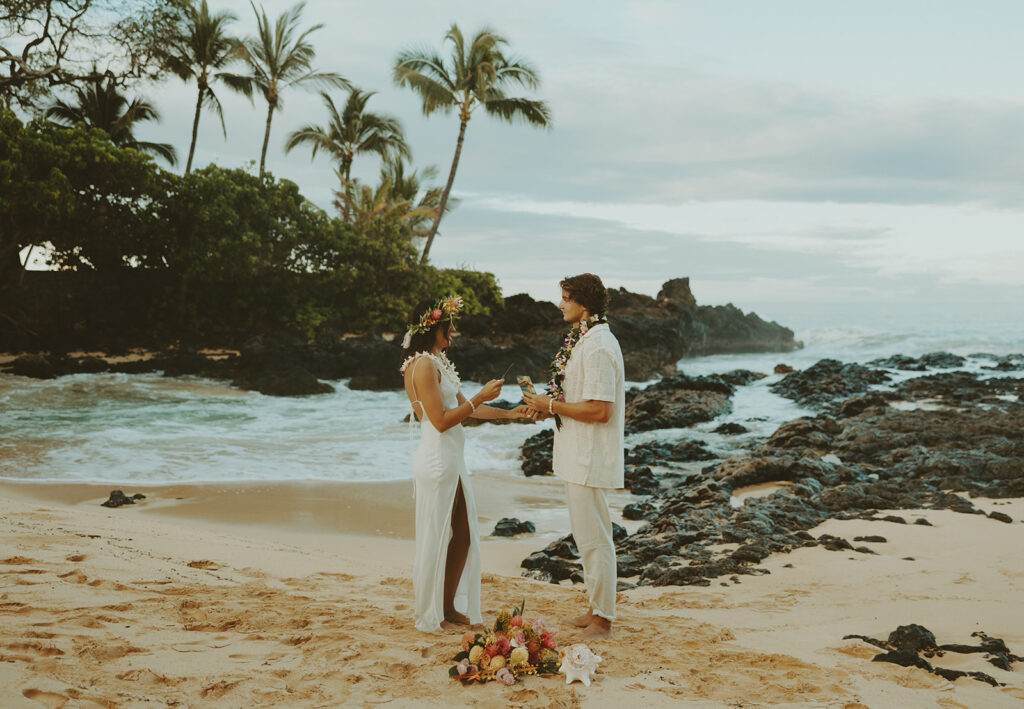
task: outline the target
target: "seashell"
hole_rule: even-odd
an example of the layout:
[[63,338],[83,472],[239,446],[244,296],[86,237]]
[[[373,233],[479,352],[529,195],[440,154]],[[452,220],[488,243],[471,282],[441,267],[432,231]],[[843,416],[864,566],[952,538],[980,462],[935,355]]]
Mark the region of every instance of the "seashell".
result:
[[578,680],[588,687],[599,663],[603,661],[601,657],[592,652],[587,645],[579,643],[561,651],[562,661],[558,671],[566,675],[566,684]]

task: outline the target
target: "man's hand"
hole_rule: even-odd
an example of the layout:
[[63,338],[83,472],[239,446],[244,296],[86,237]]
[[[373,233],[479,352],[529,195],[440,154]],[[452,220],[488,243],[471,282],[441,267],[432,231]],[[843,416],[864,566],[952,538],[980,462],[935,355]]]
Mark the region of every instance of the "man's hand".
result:
[[552,397],[546,395],[524,392],[523,395],[523,400],[527,406],[539,412],[549,415]]

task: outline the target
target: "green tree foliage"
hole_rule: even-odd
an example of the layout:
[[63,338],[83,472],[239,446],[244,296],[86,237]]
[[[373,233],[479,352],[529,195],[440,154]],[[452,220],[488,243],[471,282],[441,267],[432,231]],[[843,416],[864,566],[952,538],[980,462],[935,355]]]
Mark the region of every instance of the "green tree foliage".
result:
[[26,248],[52,244],[51,265],[72,271],[83,268],[110,270],[125,267],[147,239],[152,225],[151,208],[165,187],[165,180],[150,158],[133,149],[119,149],[104,131],[83,126],[64,128],[38,120],[24,126],[11,112],[0,113],[0,175],[6,187],[0,194],[0,263],[7,267],[2,272],[5,283],[13,282],[21,268],[18,252]]
[[122,85],[144,79],[156,80],[164,72],[163,49],[167,39],[181,23],[187,0],[13,0],[6,0],[0,4],[0,105],[31,110],[50,100],[54,89],[74,85],[104,77]]
[[86,82],[84,86],[74,88],[75,103],[67,103],[58,99],[46,109],[45,117],[68,126],[80,123],[103,130],[118,147],[127,147],[157,155],[172,165],[176,164],[176,150],[171,144],[140,141],[134,135],[135,125],[147,121],[161,121],[160,116],[156,108],[142,98],[136,97],[130,102],[120,91],[112,79],[97,78]]
[[426,263],[432,243],[444,214],[460,159],[467,125],[473,113],[481,106],[487,114],[508,122],[520,120],[537,127],[549,127],[551,123],[550,109],[544,102],[506,94],[510,88],[520,87],[534,89],[540,84],[539,73],[523,59],[506,55],[507,40],[490,29],[480,30],[467,46],[461,30],[453,23],[444,38],[450,45],[450,54],[447,61],[431,50],[404,50],[397,58],[393,73],[395,83],[411,88],[421,96],[423,113],[428,116],[439,110],[447,114],[457,109],[460,126],[454,155],[449,174],[432,227],[426,238],[421,263]]
[[10,112],[0,112],[0,179],[8,188],[0,192],[0,288],[8,289],[0,300],[0,320],[15,297],[22,268],[18,253],[25,247],[51,245],[51,264],[73,276],[65,299],[72,321],[87,320],[91,329],[102,328],[111,336],[128,332],[162,341],[186,338],[201,342],[231,342],[262,331],[291,330],[310,337],[321,324],[343,332],[399,331],[410,309],[423,297],[454,291],[465,296],[469,312],[483,312],[501,302],[494,276],[466,271],[442,271],[418,265],[418,252],[401,210],[386,208],[356,223],[333,217],[311,204],[290,181],[211,166],[179,176],[159,168],[148,155],[114,145],[105,132],[82,125],[66,128],[40,121],[24,125]]

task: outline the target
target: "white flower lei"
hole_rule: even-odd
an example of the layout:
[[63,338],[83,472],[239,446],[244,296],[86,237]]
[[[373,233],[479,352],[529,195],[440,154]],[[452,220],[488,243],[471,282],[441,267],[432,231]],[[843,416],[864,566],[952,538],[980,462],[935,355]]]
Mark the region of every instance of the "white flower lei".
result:
[[404,374],[406,369],[417,357],[424,356],[432,360],[438,368],[449,380],[454,385],[456,389],[460,389],[461,380],[457,370],[452,362],[447,358],[446,354],[443,350],[438,356],[430,352],[417,352],[407,358],[402,364],[399,371]]

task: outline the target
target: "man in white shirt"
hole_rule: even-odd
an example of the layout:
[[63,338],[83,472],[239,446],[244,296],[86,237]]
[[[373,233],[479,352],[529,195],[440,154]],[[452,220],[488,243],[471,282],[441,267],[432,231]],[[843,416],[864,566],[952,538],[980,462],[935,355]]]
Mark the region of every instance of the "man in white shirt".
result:
[[574,325],[553,364],[553,379],[548,388],[548,395],[524,394],[524,400],[531,416],[537,420],[555,416],[558,423],[554,441],[553,472],[566,481],[566,493],[573,535],[580,554],[590,601],[590,609],[570,622],[585,629],[580,637],[586,640],[610,637],[614,618],[617,578],[616,557],[605,491],[624,487],[624,367],[620,348],[605,319],[609,296],[599,277],[588,273],[564,279],[561,283],[562,297],[559,307],[565,321]]

